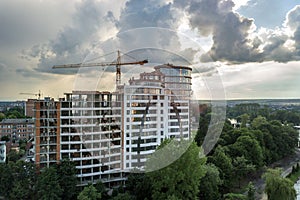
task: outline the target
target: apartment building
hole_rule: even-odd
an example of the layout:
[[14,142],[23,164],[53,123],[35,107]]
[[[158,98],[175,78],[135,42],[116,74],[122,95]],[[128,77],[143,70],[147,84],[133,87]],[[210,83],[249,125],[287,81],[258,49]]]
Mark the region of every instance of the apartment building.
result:
[[75,162],[78,173],[77,175],[81,185],[85,185],[92,182],[96,182],[100,179],[110,187],[117,185],[124,181],[122,169],[122,149],[121,114],[121,95],[117,93],[90,91],[74,91],[71,93],[66,93],[64,101],[60,101],[61,105],[61,123],[60,127],[61,133],[61,149],[60,153],[62,158],[68,158]]
[[135,167],[142,168],[144,165],[148,156],[153,153],[158,145],[166,138],[189,138],[190,134],[189,121],[189,103],[191,95],[191,68],[167,64],[155,67],[153,72],[140,74],[139,79],[130,78],[129,85],[124,85],[124,124],[123,129],[125,134],[123,138],[124,148],[123,158],[125,171],[129,171]]
[[125,174],[135,167],[143,169],[147,156],[154,152],[157,146],[166,138],[190,138],[189,120],[190,116],[189,110],[191,91],[191,68],[167,64],[154,67],[153,72],[141,73],[138,78],[132,77],[127,84],[119,86],[115,92],[101,91],[74,91],[70,93],[65,93],[65,97],[57,101],[49,99],[37,100],[35,104],[36,140],[36,162],[41,167],[48,166],[62,159],[69,159],[75,163],[79,185],[86,185],[100,180],[110,187],[118,186],[126,180]]
[[60,112],[60,103],[48,97],[44,98],[46,99],[40,100],[36,100],[34,106],[35,119],[34,117],[35,125],[35,161],[38,168],[48,167],[55,164],[61,160],[60,154]]
[[33,119],[3,119],[0,123],[0,137],[4,136],[8,136],[10,138],[11,142],[17,142],[20,140],[28,140],[33,137],[34,137],[34,123]]

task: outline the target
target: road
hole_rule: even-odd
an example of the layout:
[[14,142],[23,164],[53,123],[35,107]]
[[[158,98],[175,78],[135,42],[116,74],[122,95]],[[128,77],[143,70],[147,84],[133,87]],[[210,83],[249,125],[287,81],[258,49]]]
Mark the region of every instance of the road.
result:
[[[280,169],[281,167],[283,171],[281,175],[284,177],[286,177],[292,171],[292,167],[297,164],[300,160],[300,149],[296,149],[294,155],[287,157],[281,160],[274,163],[269,167],[274,168],[279,167]],[[256,189],[256,199],[267,200],[267,195],[263,192],[265,187],[264,180],[261,178],[258,179],[253,181],[253,183]]]

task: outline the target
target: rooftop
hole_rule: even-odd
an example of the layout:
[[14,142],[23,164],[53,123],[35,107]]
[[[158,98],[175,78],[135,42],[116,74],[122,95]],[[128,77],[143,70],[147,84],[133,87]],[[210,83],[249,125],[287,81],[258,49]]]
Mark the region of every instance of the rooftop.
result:
[[3,119],[0,123],[1,124],[34,124],[34,119]]

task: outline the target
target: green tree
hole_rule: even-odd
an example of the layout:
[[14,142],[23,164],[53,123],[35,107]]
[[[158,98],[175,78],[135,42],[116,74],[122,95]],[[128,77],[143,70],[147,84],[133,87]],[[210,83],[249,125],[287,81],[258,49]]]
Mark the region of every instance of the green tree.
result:
[[219,139],[217,145],[223,146],[227,146],[227,145],[235,143],[236,139],[240,136],[241,132],[240,129],[236,129],[232,126],[230,121],[228,120],[226,120],[223,127],[222,134],[221,134]]
[[92,185],[87,185],[89,186],[85,186],[82,192],[81,191],[77,198],[79,200],[97,200],[101,199],[101,194],[97,192],[97,189]]
[[167,198],[167,200],[182,200],[180,199],[174,195],[169,195]]
[[241,180],[249,174],[255,171],[255,166],[250,163],[249,162],[244,156],[240,156],[242,157],[238,157],[234,158],[233,163],[234,168],[234,172],[238,181],[239,189],[241,186]]
[[97,190],[97,192],[101,194],[101,198],[104,199],[108,199],[109,197],[108,193],[106,192],[108,192],[106,187],[105,186],[101,181],[100,179],[94,186]]
[[242,128],[246,127],[246,126],[248,122],[250,117],[248,116],[250,115],[243,113],[245,114],[243,114],[240,116],[241,120],[241,126]]
[[126,192],[127,193],[118,193],[117,196],[113,197],[112,200],[133,200],[134,198],[134,197],[130,195],[130,194]]
[[[238,104],[233,107],[229,107],[228,112],[228,117],[231,118],[241,118],[241,114],[242,115],[246,113],[249,116],[250,120],[256,117],[261,111],[260,112],[261,108],[260,105],[256,103],[244,103],[242,104]],[[265,107],[264,110],[265,112]]]
[[16,179],[14,183],[11,191],[9,197],[10,200],[29,199],[30,199],[30,191],[25,188],[24,187],[23,182],[21,181],[16,181]]
[[257,116],[259,117],[254,118],[251,123],[251,127],[255,129],[258,129],[262,126],[268,123],[265,117],[261,116]]
[[18,154],[15,150],[10,150],[8,154],[7,155],[8,161],[17,162],[20,158],[19,152]]
[[281,121],[275,120],[273,120],[269,122],[269,126],[267,126],[267,128],[272,137],[273,149],[271,149],[273,161],[280,159],[288,155],[293,154],[298,142],[298,134],[296,130],[294,130],[292,126],[288,125],[282,125]]
[[63,192],[61,188],[59,183],[59,179],[56,168],[52,167],[48,167],[50,168],[44,168],[42,172],[38,177],[37,184],[37,189],[38,199],[47,200],[51,199],[55,200],[57,199],[61,199],[62,193]]
[[199,195],[199,199],[212,200],[220,199],[220,196],[219,187],[222,183],[222,182],[219,175],[220,175],[218,168],[215,165],[211,164],[207,164],[206,166],[205,164],[206,173],[204,177],[202,178],[201,179],[199,189],[200,190]]
[[202,113],[200,116],[199,123],[199,127],[197,133],[195,137],[195,140],[198,146],[201,146],[207,133],[209,124],[210,123],[211,115],[210,113]]
[[19,142],[19,146],[20,150],[26,150],[26,146],[27,144],[26,140],[24,140],[20,139]]
[[275,113],[274,111],[270,117],[271,119],[275,120],[279,120],[282,122],[280,123],[290,122],[288,123],[298,124],[300,120],[300,114],[298,110],[286,111],[288,110],[277,110]]
[[242,194],[232,193],[228,193],[226,194],[225,194],[223,199],[226,200],[247,200],[247,197],[246,196]]
[[234,151],[237,157],[238,156],[244,156],[244,157],[258,168],[263,166],[264,162],[263,163],[264,158],[263,157],[263,153],[258,141],[255,139],[247,135],[242,135],[237,139],[236,143],[231,146],[231,151],[235,150]]
[[5,120],[5,114],[1,112],[0,113],[0,123],[4,118]]
[[182,156],[170,165],[158,170],[154,171],[148,173],[150,180],[152,184],[152,199],[166,199],[170,196],[174,195],[174,197],[181,199],[195,199],[199,192],[199,186],[200,180],[205,174],[205,170],[204,168],[205,158],[199,157],[200,149],[194,141],[188,147],[189,141],[181,140],[182,141],[171,140],[165,140],[157,151],[158,153],[160,149],[165,150],[164,154],[156,154],[156,151],[147,161],[146,166],[146,170],[153,169],[153,165],[159,164],[166,159],[180,153],[187,144],[187,149],[182,155]]
[[247,200],[255,200],[255,188],[252,182],[249,182],[248,187],[247,196]]
[[151,199],[151,183],[149,177],[144,173],[136,169],[129,174],[129,175],[126,182],[126,190],[129,191],[130,194],[136,197],[136,199]]
[[[26,162],[19,160],[12,166],[14,166],[13,170],[14,174],[13,173],[14,187],[13,185],[14,190],[12,191],[10,195],[12,199],[12,195],[16,197],[13,199],[20,199],[20,195],[22,195],[22,199],[30,199],[31,195],[35,193],[35,189],[34,187],[36,183],[36,168],[35,164]],[[16,195],[17,193],[18,191],[18,195]]]
[[77,181],[76,174],[76,169],[74,163],[69,160],[62,160],[57,166],[57,173],[59,178],[58,180],[61,188],[63,192],[62,193],[62,199],[67,199],[65,200],[71,199],[75,199],[73,198],[77,196],[76,193],[76,185]]
[[10,162],[9,164],[4,163],[0,163],[0,196],[6,197],[8,199],[10,193],[13,186],[13,178],[12,180],[13,173],[11,165],[15,163]]
[[24,112],[24,108],[20,107],[14,107],[10,109],[4,113],[7,119],[8,118],[25,118]]
[[0,196],[3,196],[7,198],[5,199],[32,199],[35,193],[34,187],[36,183],[36,169],[34,164],[32,163],[27,163],[21,160],[20,160],[16,162],[11,162],[0,164]]
[[286,178],[281,177],[281,170],[277,169],[268,169],[266,173],[263,176],[266,182],[265,191],[267,195],[269,200],[294,200],[296,197],[296,192],[294,188],[294,183],[290,180]]
[[10,140],[8,136],[6,135],[1,137],[1,141],[4,141],[9,142]]
[[213,154],[210,159],[213,164],[219,169],[220,175],[221,180],[223,181],[222,190],[221,192],[223,193],[227,191],[231,188],[233,179],[233,167],[231,158],[226,154],[223,147],[218,146]]

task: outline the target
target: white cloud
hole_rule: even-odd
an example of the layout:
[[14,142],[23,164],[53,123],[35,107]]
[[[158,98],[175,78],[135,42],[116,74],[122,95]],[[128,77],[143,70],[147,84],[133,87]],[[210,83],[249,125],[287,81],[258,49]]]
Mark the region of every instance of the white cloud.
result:
[[[287,87],[286,92],[295,88],[289,83],[299,84],[287,66],[291,66],[294,70],[298,69],[293,61],[300,61],[300,6],[296,7],[287,13],[285,23],[280,27],[271,29],[263,28],[256,29],[255,21],[238,14],[239,10],[254,2],[250,0],[204,0],[200,1],[192,0],[167,0],[125,0],[113,2],[104,0],[52,1],[53,0],[36,1],[30,0],[25,2],[14,0],[0,1],[0,60],[1,82],[8,87],[2,87],[1,91],[6,95],[11,91],[22,90],[31,86],[32,90],[37,91],[43,87],[49,89],[58,84],[68,86],[64,88],[69,88],[73,85],[66,82],[75,80],[66,75],[53,75],[53,73],[76,73],[76,71],[52,71],[51,65],[80,62],[108,51],[103,46],[114,43],[110,48],[122,47],[132,55],[141,54],[141,59],[145,59],[146,53],[156,62],[191,61],[195,55],[200,56],[195,51],[199,46],[207,52],[206,57],[210,62],[212,57],[215,61],[231,64],[235,66],[221,67],[221,74],[224,74],[224,80],[229,94],[247,94],[255,96],[268,94],[262,91],[267,87],[272,88],[272,84],[277,86],[272,90],[281,96],[280,89]],[[176,34],[177,29],[192,39],[190,43],[186,42]],[[264,72],[277,78],[284,84],[280,85],[269,77],[263,77]],[[208,75],[213,76],[209,67],[203,67],[201,70]],[[150,51],[142,51],[136,48],[140,46],[154,48]],[[173,34],[169,31],[156,31],[162,28],[174,30]],[[119,38],[113,41],[112,37],[118,33]],[[285,62],[288,64],[279,64],[272,61]],[[15,87],[12,80],[19,80]],[[146,28],[143,32],[143,27],[158,27],[156,28]],[[252,77],[252,79],[246,78],[246,75]],[[38,82],[42,79],[48,82]],[[61,91],[68,91],[62,87]],[[257,62],[268,62],[261,64]],[[288,83],[289,77],[292,81]],[[193,61],[197,61],[195,56]],[[110,80],[106,76],[105,80]],[[238,63],[242,65],[234,65]]]
[[234,5],[233,10],[236,10],[244,6],[247,6],[248,4],[251,0],[231,0],[234,2],[235,6]]

